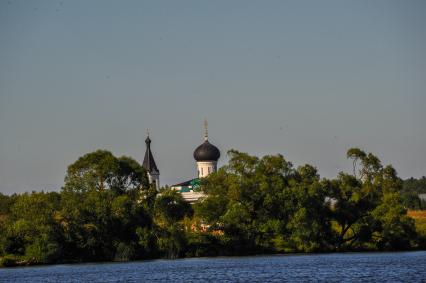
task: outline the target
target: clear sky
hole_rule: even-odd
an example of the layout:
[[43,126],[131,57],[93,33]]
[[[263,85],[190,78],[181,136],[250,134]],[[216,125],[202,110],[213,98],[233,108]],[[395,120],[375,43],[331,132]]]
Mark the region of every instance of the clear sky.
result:
[[426,1],[199,1],[46,1],[0,0],[0,192],[9,193],[36,190],[57,190],[61,187],[67,166],[84,154],[99,148],[110,150],[116,155],[129,155],[142,163],[146,128],[150,129],[154,156],[161,173],[161,184],[171,184],[195,177],[196,173],[192,152],[202,141],[204,117],[209,121],[210,141],[223,152],[218,165],[226,163],[226,150],[233,148],[256,155],[281,153],[297,166],[307,163],[317,166],[322,177],[335,177],[340,170],[348,170],[351,164],[344,158],[348,147],[360,147],[379,156],[383,163],[392,164],[403,178],[426,176]]

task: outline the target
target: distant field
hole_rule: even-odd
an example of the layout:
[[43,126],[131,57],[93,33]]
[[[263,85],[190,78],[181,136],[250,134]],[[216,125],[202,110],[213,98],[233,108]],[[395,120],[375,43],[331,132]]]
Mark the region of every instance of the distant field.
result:
[[407,215],[412,218],[415,219],[426,219],[426,210],[408,210]]
[[419,234],[426,237],[426,210],[409,210],[407,213],[407,215],[415,220],[416,229]]

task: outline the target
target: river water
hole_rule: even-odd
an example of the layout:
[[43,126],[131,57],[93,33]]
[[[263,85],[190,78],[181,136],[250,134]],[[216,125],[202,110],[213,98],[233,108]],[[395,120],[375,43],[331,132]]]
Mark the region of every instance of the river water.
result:
[[296,255],[285,255],[238,257],[198,258],[171,260],[159,260],[118,263],[96,263],[10,268],[0,269],[0,282],[206,282],[348,282],[426,282],[426,250],[416,252],[376,253],[347,253]]

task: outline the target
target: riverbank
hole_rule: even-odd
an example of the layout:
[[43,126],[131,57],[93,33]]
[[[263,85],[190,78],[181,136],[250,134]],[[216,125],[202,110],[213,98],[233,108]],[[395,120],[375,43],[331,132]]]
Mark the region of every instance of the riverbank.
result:
[[[381,251],[379,250],[358,250],[338,251],[341,253],[366,252],[366,253],[377,252],[401,252],[420,251],[424,251],[426,246],[426,210],[408,210],[407,215],[415,221],[416,230],[418,234],[420,246],[417,248],[406,250],[396,250],[392,251],[386,250]],[[62,261],[51,263],[46,263],[46,264],[38,262],[34,259],[26,259],[23,257],[12,255],[7,255],[0,258],[0,267],[12,267],[35,266],[40,265],[63,264],[74,264],[89,263],[93,263],[93,261]],[[94,261],[97,262],[109,263],[118,262],[132,262],[132,260],[118,260],[116,261]],[[285,253],[285,255],[307,254],[319,254],[317,253],[302,253],[292,252],[290,253]],[[236,257],[243,256],[248,256],[241,254],[233,254],[228,256]],[[157,259],[164,259],[166,258],[157,257],[153,258],[149,258],[148,260]],[[275,255],[278,253],[271,253],[269,254],[260,254],[263,255]],[[323,254],[329,253],[334,251],[324,251]],[[197,257],[181,257],[184,258],[199,258]]]
[[[425,241],[417,236],[423,234],[422,220],[416,220],[420,227],[416,231],[415,221],[408,217],[402,183],[391,166],[383,166],[373,154],[352,147],[347,153],[348,158],[362,161],[359,166],[365,176],[361,178],[358,174],[341,173],[334,179],[320,178],[316,168],[308,164],[296,168],[280,154],[258,157],[234,150],[230,150],[228,164],[202,181],[201,187],[206,197],[192,205],[185,201],[178,191],[165,187],[158,190],[149,184],[142,167],[130,157],[117,157],[105,150],[99,150],[85,154],[68,167],[65,184],[60,192],[35,192],[0,197],[0,252],[2,265],[7,266],[77,262],[110,261],[122,261],[157,258],[180,258],[218,256],[238,256],[258,254],[286,254],[294,252],[386,251],[422,249]],[[103,168],[100,176],[92,174],[96,168]],[[99,182],[110,179],[111,183]]]
[[[426,246],[426,210],[408,210],[407,215],[415,221],[416,230],[418,234],[420,246],[418,248],[406,250],[397,250],[393,251],[385,250],[382,251],[378,250],[353,250],[343,251],[343,253],[362,252],[384,252],[415,251],[421,251],[425,250]],[[38,262],[34,259],[26,259],[23,257],[12,255],[7,255],[0,258],[0,267],[15,267],[32,266],[39,265],[62,264],[74,264],[89,263],[94,261],[65,261],[45,264]],[[318,254],[316,253],[297,253],[293,252],[291,253],[285,253],[286,255],[305,254]],[[239,254],[227,255],[236,257],[245,255]],[[122,261],[98,261],[101,262],[121,262]],[[149,260],[154,259],[165,259],[160,257],[154,258],[149,258]],[[329,253],[333,251],[324,251],[324,253]],[[278,253],[271,253],[268,255],[274,255]],[[131,260],[123,260],[128,262],[132,262]],[[185,258],[195,258],[193,257],[182,257]]]

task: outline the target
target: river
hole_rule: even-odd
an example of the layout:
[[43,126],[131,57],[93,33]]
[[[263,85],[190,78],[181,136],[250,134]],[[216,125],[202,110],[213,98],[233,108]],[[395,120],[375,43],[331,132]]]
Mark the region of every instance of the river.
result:
[[198,258],[172,260],[159,260],[116,263],[98,263],[54,265],[0,269],[0,282],[206,282],[347,282],[426,282],[426,251],[419,251],[415,252],[369,253],[342,253],[298,255],[282,255],[239,257]]

